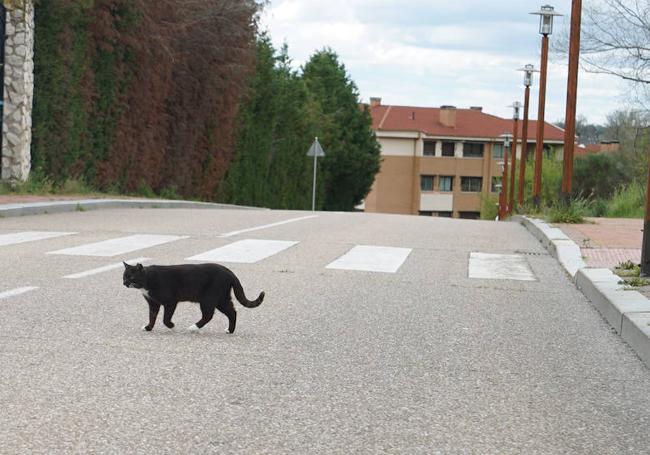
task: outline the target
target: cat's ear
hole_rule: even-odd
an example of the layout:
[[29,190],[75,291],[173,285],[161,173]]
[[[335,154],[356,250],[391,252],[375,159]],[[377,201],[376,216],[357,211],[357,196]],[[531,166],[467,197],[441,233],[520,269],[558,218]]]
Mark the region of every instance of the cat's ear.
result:
[[128,269],[130,267],[128,263],[127,265],[127,263],[123,261],[123,263],[125,267],[125,269]]
[[143,265],[140,263],[139,262],[136,266],[137,270],[143,270]]

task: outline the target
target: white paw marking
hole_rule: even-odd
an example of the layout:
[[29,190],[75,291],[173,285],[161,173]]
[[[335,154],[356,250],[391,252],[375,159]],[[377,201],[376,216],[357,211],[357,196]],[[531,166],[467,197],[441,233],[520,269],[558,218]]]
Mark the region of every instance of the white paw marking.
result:
[[195,324],[194,324],[187,329],[187,330],[191,332],[197,332],[201,329]]
[[146,325],[142,327],[142,331],[147,331],[147,325]]

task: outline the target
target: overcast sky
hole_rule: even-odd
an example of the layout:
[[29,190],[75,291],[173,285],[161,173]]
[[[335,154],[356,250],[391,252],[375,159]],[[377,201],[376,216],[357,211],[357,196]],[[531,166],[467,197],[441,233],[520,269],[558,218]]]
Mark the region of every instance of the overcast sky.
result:
[[[373,96],[381,97],[384,104],[427,106],[454,105],[460,108],[483,106],[486,112],[509,118],[512,111],[508,106],[515,100],[523,101],[523,75],[515,70],[530,62],[539,68],[541,36],[538,32],[538,17],[528,14],[547,2],[523,0],[271,0],[262,17],[262,30],[268,30],[278,48],[285,41],[296,68],[302,65],[314,52],[327,46],[335,51],[358,87],[362,100],[366,102]],[[577,112],[593,123],[604,122],[606,114],[625,105],[625,85],[614,78],[580,72]],[[549,65],[546,110],[546,120],[553,122],[565,117],[567,69],[564,59],[554,59]],[[548,1],[565,17],[556,18],[555,33],[568,28],[571,0]],[[531,118],[537,117],[538,77],[531,92]]]

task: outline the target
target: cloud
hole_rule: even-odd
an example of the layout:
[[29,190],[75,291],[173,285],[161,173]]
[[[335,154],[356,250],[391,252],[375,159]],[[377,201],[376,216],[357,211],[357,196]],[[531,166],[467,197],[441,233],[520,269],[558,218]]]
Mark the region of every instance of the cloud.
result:
[[[522,74],[516,71],[528,62],[539,68],[540,37],[537,31],[537,18],[527,13],[540,9],[538,1],[493,0],[489,2],[477,0],[412,0],[408,1],[346,0],[273,0],[262,17],[262,27],[267,28],[277,47],[286,41],[294,64],[299,67],[317,50],[328,46],[335,51],[357,85],[363,99],[378,95],[388,104],[429,105],[453,104],[462,107],[481,104],[487,112],[509,117],[511,101],[523,98]],[[580,77],[578,109],[594,122],[604,121],[606,114],[621,104],[621,84],[613,78],[582,73]],[[549,69],[546,119],[563,119],[566,94],[566,64],[551,62]],[[571,0],[554,1],[557,11],[570,11]],[[536,118],[537,92],[537,86],[531,95],[531,115]],[[556,19],[556,28],[566,27],[569,17]]]

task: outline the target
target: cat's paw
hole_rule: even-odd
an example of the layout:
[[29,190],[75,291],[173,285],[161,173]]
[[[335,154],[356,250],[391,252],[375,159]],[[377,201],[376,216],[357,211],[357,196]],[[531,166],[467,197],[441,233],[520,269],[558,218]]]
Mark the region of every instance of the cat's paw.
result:
[[195,324],[194,324],[187,329],[190,332],[197,332],[201,329]]
[[146,325],[142,327],[142,328],[143,331],[147,331],[148,332],[152,330],[152,327],[148,326],[150,325]]
[[171,322],[168,324],[166,323],[164,324],[168,329],[173,330],[174,330],[175,324]]

